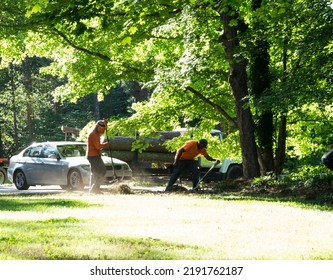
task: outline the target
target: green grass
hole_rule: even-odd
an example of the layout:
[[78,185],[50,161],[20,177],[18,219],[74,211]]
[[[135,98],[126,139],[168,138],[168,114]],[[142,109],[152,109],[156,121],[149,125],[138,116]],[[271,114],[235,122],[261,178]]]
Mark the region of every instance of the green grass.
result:
[[34,259],[43,260],[98,260],[115,259],[119,260],[154,259],[181,259],[189,254],[198,255],[204,250],[194,246],[187,246],[179,244],[174,244],[157,240],[142,238],[127,238],[115,237],[95,232],[90,226],[89,221],[81,220],[74,217],[69,217],[62,219],[50,219],[34,221],[14,221],[6,220],[0,222],[1,233],[0,240],[0,259],[23,259],[30,260]]
[[47,195],[0,195],[0,260],[109,260],[160,260],[237,259],[333,259],[333,249],[330,245],[333,239],[333,212],[331,207],[297,201],[292,197],[281,198],[254,196],[229,195],[161,194],[83,196],[74,193]]
[[18,196],[2,195],[0,198],[0,211],[49,211],[53,209],[60,208],[84,208],[89,207],[96,206],[98,205],[93,205],[81,200],[73,199],[56,198],[52,197],[36,196]]

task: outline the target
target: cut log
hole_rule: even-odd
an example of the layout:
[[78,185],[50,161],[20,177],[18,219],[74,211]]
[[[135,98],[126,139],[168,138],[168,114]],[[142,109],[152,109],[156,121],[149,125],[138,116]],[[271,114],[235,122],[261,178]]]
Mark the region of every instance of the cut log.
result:
[[[180,132],[173,132],[163,131],[158,133],[160,136],[160,138],[146,138],[144,139],[144,143],[150,145],[143,151],[148,152],[166,153],[170,152],[163,146],[164,141],[180,136]],[[116,151],[132,151],[133,143],[135,139],[131,137],[125,137],[117,136],[113,138],[108,139],[111,145],[111,149]]]
[[129,163],[142,163],[146,162],[153,163],[169,163],[169,164],[173,163],[175,154],[173,153],[162,153],[146,152],[138,153],[140,152],[122,151],[112,150],[112,157],[122,160]]
[[134,138],[130,137],[123,137],[117,136],[113,138],[108,139],[111,145],[111,149],[115,151],[131,151],[132,149],[132,143],[134,142]]
[[170,163],[170,164],[174,162],[174,159],[175,153],[160,153],[148,152],[144,152],[142,153],[138,153],[138,162],[146,162],[165,163]]

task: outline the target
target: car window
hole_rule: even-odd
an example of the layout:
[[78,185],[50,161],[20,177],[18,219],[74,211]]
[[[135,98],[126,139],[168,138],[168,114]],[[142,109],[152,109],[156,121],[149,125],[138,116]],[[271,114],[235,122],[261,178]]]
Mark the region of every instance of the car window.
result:
[[72,144],[69,144],[65,145],[60,145],[57,147],[60,154],[64,157],[76,157],[85,156],[86,154],[86,145]]
[[56,149],[55,147],[48,145],[44,146],[44,147],[42,151],[42,156],[45,158],[56,158],[60,155],[59,154]]
[[34,146],[36,147],[32,147],[28,149],[24,152],[23,157],[32,157],[37,158],[41,157],[42,146]]

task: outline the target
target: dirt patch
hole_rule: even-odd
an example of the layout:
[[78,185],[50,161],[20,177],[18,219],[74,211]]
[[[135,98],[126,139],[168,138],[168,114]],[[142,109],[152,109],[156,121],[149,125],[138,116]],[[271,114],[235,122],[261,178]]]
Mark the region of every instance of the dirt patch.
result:
[[[311,203],[333,207],[333,185],[310,185],[306,183],[295,186],[279,185],[265,185],[253,186],[250,181],[239,180],[212,182],[204,182],[199,190],[192,191],[192,182],[184,179],[181,183],[174,186],[169,194],[185,194],[202,196],[211,195],[228,196],[232,195],[237,196],[241,196],[261,198],[284,199],[303,201],[307,203]],[[138,194],[153,193],[157,194],[164,193],[167,179],[162,177],[150,181],[146,180],[145,182],[148,186],[142,186],[140,181],[134,181],[128,184],[130,190],[127,194]],[[120,190],[119,193],[123,193]]]

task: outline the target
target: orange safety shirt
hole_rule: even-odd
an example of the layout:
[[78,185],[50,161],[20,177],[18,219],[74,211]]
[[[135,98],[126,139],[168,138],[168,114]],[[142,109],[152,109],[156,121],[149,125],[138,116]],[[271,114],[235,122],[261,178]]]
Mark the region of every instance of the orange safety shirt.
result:
[[206,148],[202,148],[200,149],[199,150],[197,141],[193,140],[192,141],[188,141],[177,151],[176,156],[177,158],[177,155],[180,149],[183,148],[184,148],[185,151],[182,154],[180,158],[180,160],[193,160],[196,156],[200,154],[204,156],[207,156],[208,154]]
[[100,140],[100,134],[95,130],[97,129],[93,129],[88,136],[88,138],[87,145],[88,143],[87,150],[87,156],[100,156],[101,154],[101,149],[107,147],[108,143],[101,143]]

